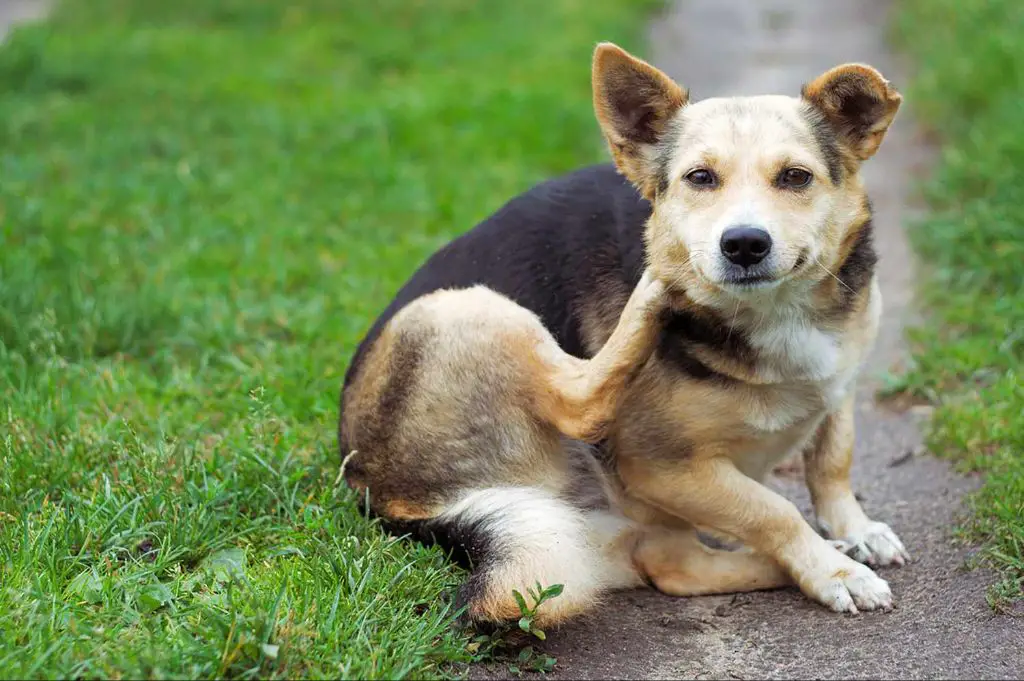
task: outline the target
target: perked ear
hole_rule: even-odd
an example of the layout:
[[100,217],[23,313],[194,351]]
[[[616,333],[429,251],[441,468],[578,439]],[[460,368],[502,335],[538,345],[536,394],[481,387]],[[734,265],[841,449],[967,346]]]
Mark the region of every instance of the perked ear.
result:
[[824,114],[826,119],[835,129],[844,143],[858,159],[865,160],[874,155],[901,105],[902,97],[876,69],[863,64],[845,64],[831,69],[803,87],[801,96]]
[[687,102],[687,92],[659,70],[611,43],[598,44],[593,57],[592,80],[595,113],[617,167],[648,199],[652,199],[661,183],[657,144],[666,136],[673,115]]

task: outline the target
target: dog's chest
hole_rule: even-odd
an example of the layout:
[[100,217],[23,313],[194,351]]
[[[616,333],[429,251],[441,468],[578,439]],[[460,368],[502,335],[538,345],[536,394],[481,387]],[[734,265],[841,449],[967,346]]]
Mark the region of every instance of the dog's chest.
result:
[[[878,303],[874,294],[861,314],[836,326],[815,325],[811,313],[804,314],[796,306],[749,310],[745,318],[742,310],[732,331],[694,333],[688,319],[668,329],[679,336],[675,341],[668,332],[630,390],[620,412],[613,444],[616,456],[666,460],[724,453],[752,477],[758,478],[783,458],[805,446],[827,414],[840,408],[852,392],[863,356],[873,339]],[[728,320],[732,309],[721,312]]]
[[[698,376],[683,363],[672,364],[672,358],[666,355],[649,365],[625,404],[624,418],[649,424],[660,446],[663,434],[674,432],[687,447],[727,452],[741,468],[756,473],[758,469],[771,464],[805,443],[826,414],[839,407],[853,386],[859,357],[849,349],[840,335],[824,331],[795,319],[791,324],[764,326],[757,332],[747,334],[746,340],[755,359],[750,381],[734,375]],[[656,444],[639,429],[626,426],[628,430],[651,446]],[[621,443],[626,447],[643,446],[638,443]]]
[[837,335],[814,326],[805,318],[797,316],[787,316],[773,324],[755,327],[749,334],[749,343],[757,358],[757,372],[763,382],[782,383],[800,381],[827,383],[839,373],[843,357],[842,340]]
[[736,406],[730,423],[726,425],[726,432],[733,433],[725,450],[741,470],[758,479],[788,455],[804,447],[826,415],[838,406],[851,387],[852,381],[839,375],[822,381],[790,382],[771,385],[749,385],[736,387],[731,391],[732,401]]
[[750,333],[749,341],[757,356],[754,382],[739,382],[733,388],[744,395],[742,402],[749,406],[743,413],[743,421],[749,427],[768,433],[779,432],[817,413],[836,409],[848,393],[854,379],[859,357],[845,349],[842,337],[815,327],[800,319],[795,319]]

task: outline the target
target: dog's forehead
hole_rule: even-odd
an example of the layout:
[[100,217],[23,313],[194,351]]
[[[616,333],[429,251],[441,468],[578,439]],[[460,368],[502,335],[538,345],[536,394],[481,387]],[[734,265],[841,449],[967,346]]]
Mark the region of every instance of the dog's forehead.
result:
[[679,117],[680,143],[699,143],[716,146],[730,144],[748,148],[752,144],[760,145],[791,142],[803,145],[811,140],[811,128],[803,113],[804,105],[799,98],[775,95],[763,95],[748,97],[708,98],[683,107]]

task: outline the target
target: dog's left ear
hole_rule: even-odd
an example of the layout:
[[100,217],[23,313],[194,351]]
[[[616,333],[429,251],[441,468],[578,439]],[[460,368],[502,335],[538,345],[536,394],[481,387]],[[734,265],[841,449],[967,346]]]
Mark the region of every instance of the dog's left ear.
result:
[[611,43],[601,43],[596,48],[593,59],[592,80],[595,113],[617,167],[648,199],[652,198],[663,181],[657,145],[665,138],[674,115],[687,101],[687,92],[661,71]]
[[803,87],[802,97],[820,111],[836,130],[840,138],[858,159],[865,160],[874,155],[901,105],[902,97],[876,69],[863,64],[845,64],[831,69]]

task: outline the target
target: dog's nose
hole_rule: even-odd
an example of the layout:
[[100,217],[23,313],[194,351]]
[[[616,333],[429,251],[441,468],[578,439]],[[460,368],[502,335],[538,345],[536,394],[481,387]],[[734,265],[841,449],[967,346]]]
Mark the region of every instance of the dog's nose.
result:
[[773,242],[768,232],[760,228],[745,226],[739,226],[727,229],[722,236],[720,244],[721,251],[729,261],[744,267],[749,267],[760,262],[769,254]]

